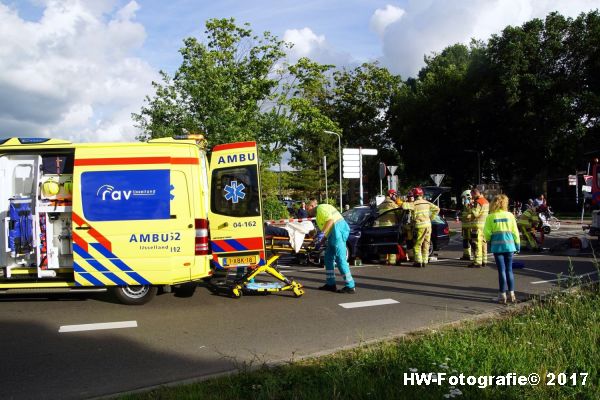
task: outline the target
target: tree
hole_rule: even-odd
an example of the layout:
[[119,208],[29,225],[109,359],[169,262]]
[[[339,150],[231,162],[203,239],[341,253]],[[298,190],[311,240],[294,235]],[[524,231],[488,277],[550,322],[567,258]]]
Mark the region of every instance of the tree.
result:
[[156,92],[153,98],[148,96],[140,113],[131,115],[142,132],[138,139],[147,140],[152,138],[179,135],[186,131],[205,133],[210,144],[250,140],[256,140],[261,145],[261,157],[267,164],[274,161],[280,153],[286,138],[289,134],[287,121],[274,111],[273,100],[276,96],[283,71],[278,66],[283,62],[285,44],[267,32],[260,37],[253,34],[247,23],[242,28],[232,19],[212,19],[206,22],[206,44],[192,37],[184,39],[184,47],[179,51],[183,57],[182,64],[172,77],[161,70],[162,83],[152,82]]

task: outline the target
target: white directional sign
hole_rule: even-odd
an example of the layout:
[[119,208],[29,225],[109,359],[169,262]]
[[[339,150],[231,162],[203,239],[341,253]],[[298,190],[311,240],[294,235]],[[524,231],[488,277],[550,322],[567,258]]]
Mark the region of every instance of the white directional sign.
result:
[[355,148],[345,148],[343,149],[343,153],[344,155],[351,154],[356,154],[356,155],[360,154],[365,155],[377,155],[378,153],[377,149],[373,149],[361,148],[363,149]]
[[446,174],[432,174],[430,175],[432,179],[436,185],[437,186],[439,186],[445,175]]
[[363,203],[362,162],[362,156],[377,155],[377,149],[353,148],[344,148],[342,157],[343,165],[343,178],[350,179],[359,179],[359,189],[360,197],[359,204],[362,205]]
[[344,160],[343,163],[344,168],[348,166],[354,166],[358,167],[360,165],[360,161],[358,160]]
[[568,177],[568,181],[570,186],[577,186],[577,175],[569,175]]
[[587,185],[583,185],[582,187],[582,191],[584,192],[588,192],[591,193],[592,189],[592,187]]

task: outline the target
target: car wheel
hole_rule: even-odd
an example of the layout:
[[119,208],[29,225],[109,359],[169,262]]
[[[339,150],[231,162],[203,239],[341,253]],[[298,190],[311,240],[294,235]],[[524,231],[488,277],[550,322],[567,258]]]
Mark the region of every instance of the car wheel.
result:
[[145,285],[141,285],[137,286],[132,286],[114,287],[112,290],[114,295],[122,304],[131,305],[141,305],[146,303],[150,301],[156,294],[158,290],[157,286]]

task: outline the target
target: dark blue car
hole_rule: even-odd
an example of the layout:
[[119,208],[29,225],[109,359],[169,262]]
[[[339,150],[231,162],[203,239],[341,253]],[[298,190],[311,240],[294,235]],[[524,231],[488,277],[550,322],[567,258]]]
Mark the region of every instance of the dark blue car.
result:
[[[358,257],[364,260],[377,259],[380,254],[391,254],[397,252],[397,246],[401,245],[406,249],[406,241],[404,227],[409,219],[407,210],[399,208],[379,214],[376,208],[368,206],[359,206],[342,213],[350,228],[350,234],[347,242],[349,258],[353,259]],[[438,216],[432,223],[432,230],[430,254],[448,245],[449,241],[449,230],[448,223],[442,218]]]

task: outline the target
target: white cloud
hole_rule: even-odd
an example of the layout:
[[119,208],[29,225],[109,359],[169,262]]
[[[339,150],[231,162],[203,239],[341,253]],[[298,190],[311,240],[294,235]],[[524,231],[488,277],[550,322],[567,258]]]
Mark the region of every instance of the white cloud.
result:
[[289,29],[285,31],[283,38],[285,42],[293,43],[293,47],[290,49],[288,54],[291,62],[293,62],[303,57],[308,57],[315,61],[325,64],[332,64],[340,66],[349,64],[352,58],[350,54],[337,51],[332,48],[328,43],[324,35],[316,35],[310,28],[306,27],[301,29]]
[[130,118],[131,112],[139,112],[145,95],[152,92],[151,81],[160,79],[148,63],[134,56],[134,52],[141,48],[146,37],[145,28],[134,20],[139,6],[134,0],[114,11],[112,2],[74,0],[50,0],[43,3],[45,8],[40,20],[32,22],[22,19],[14,9],[0,3],[0,99],[0,136],[51,136],[79,141],[132,140],[137,133]]
[[371,29],[375,31],[378,35],[383,36],[387,26],[399,20],[405,14],[404,10],[398,7],[391,5],[386,5],[385,9],[377,9],[372,16],[370,21],[370,25]]
[[[383,32],[383,52],[382,63],[395,73],[400,73],[403,78],[416,75],[424,65],[424,55],[429,55],[433,52],[439,52],[448,46],[457,43],[468,43],[471,38],[487,40],[491,34],[499,34],[508,25],[516,26],[534,18],[543,18],[552,11],[557,11],[566,16],[575,17],[581,13],[600,7],[598,0],[571,0],[567,1],[545,0],[467,0],[457,1],[435,0],[410,0],[403,8],[404,12],[400,18],[386,25]],[[377,16],[380,10],[376,10],[371,19],[372,25]]]

